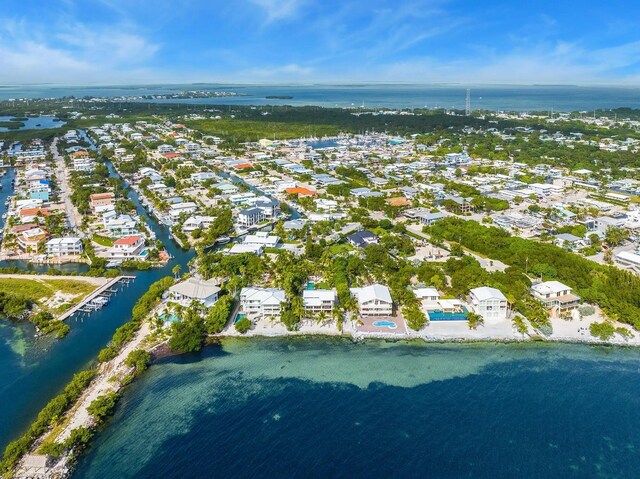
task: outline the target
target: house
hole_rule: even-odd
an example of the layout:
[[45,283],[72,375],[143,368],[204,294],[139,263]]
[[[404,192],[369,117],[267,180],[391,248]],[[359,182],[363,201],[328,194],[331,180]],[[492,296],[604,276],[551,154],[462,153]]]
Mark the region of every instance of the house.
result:
[[359,310],[361,316],[391,316],[393,313],[393,303],[388,287],[378,284],[374,284],[366,287],[356,288],[350,288],[351,295],[356,298],[358,302]]
[[247,235],[242,243],[245,245],[257,245],[261,246],[265,248],[275,248],[278,244],[280,240],[279,236],[274,235],[270,235],[266,232],[261,231],[251,235]]
[[108,258],[118,260],[134,259],[140,256],[144,250],[145,246],[144,247],[145,242],[143,237],[138,235],[128,236],[119,239],[114,242],[114,246],[108,251]]
[[413,291],[417,299],[430,302],[435,302],[439,300],[440,294],[436,288],[430,287],[426,287],[422,288],[418,288]]
[[531,290],[531,294],[548,308],[557,308],[562,310],[573,309],[579,306],[580,302],[580,297],[572,293],[572,288],[569,287],[558,281],[546,281],[532,285]]
[[115,203],[115,197],[114,193],[103,193],[91,194],[89,198],[90,200],[90,207],[95,211],[97,207],[101,206],[114,205]]
[[337,300],[336,290],[331,290],[316,289],[312,290],[303,290],[303,306],[305,311],[310,312],[331,312],[335,307]]
[[129,215],[117,215],[114,211],[110,211],[103,214],[103,221],[104,227],[110,237],[121,237],[134,235],[139,232],[136,225],[136,221]]
[[83,254],[83,247],[82,240],[77,237],[66,237],[62,238],[53,238],[46,242],[46,254],[49,256],[71,256]]
[[17,236],[17,244],[20,249],[24,252],[37,252],[39,244],[44,241],[48,237],[48,233],[43,229],[39,227],[35,227],[37,228],[32,228],[22,232],[22,233]]
[[428,212],[426,213],[421,213],[417,215],[417,217],[422,225],[430,226],[437,221],[445,217],[444,213],[438,212],[432,213]]
[[282,309],[282,305],[286,300],[285,293],[283,290],[275,288],[265,288],[243,287],[240,293],[240,302],[242,311],[249,315],[254,315],[262,317],[278,317]]
[[456,211],[462,214],[472,213],[474,209],[471,203],[472,198],[464,198],[452,195],[447,195],[444,197],[444,201],[450,201],[454,203]]
[[237,219],[237,223],[242,226],[247,227],[253,226],[259,223],[265,219],[265,214],[263,210],[259,208],[250,208],[242,211],[238,214]]
[[360,231],[350,234],[346,238],[349,243],[355,247],[359,247],[363,248],[369,245],[378,244],[379,240],[379,237],[373,233],[369,231],[363,230],[365,231]]
[[235,243],[230,249],[224,251],[225,253],[230,255],[245,254],[247,253],[256,255],[257,256],[261,256],[264,252],[264,247],[259,244],[239,244]]
[[182,226],[182,230],[187,233],[192,232],[196,230],[208,228],[215,220],[215,216],[204,216],[196,215],[192,216],[185,221]]
[[216,279],[205,280],[193,277],[191,277],[186,280],[171,286],[168,291],[170,298],[185,306],[189,305],[194,301],[202,303],[205,307],[209,308],[218,300],[221,289],[218,287]]
[[478,287],[470,290],[470,302],[475,312],[481,316],[488,323],[494,323],[506,320],[508,309],[507,299],[501,291],[495,288],[487,287]]

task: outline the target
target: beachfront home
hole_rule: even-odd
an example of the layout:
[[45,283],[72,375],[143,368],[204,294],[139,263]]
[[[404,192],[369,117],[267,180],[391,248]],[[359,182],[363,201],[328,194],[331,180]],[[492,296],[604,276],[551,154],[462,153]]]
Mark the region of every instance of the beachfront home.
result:
[[114,246],[108,251],[108,258],[115,260],[119,260],[134,259],[138,257],[143,253],[145,246],[145,242],[143,237],[138,235],[128,236],[119,239],[114,242]]
[[507,299],[501,291],[495,288],[487,287],[478,287],[470,290],[470,295],[469,299],[474,311],[481,316],[488,323],[494,323],[506,320],[508,309]]
[[303,290],[303,302],[304,310],[308,312],[331,312],[335,306],[337,301],[336,290],[312,289],[314,290]]
[[253,315],[263,317],[278,317],[282,309],[282,305],[286,300],[285,294],[283,290],[275,288],[263,288],[245,287],[241,289],[240,298],[241,310],[248,315]]
[[207,280],[191,277],[186,280],[179,283],[175,284],[168,289],[168,297],[184,306],[188,306],[194,301],[202,303],[205,307],[209,308],[218,300],[221,289],[218,287],[217,280],[212,279]]
[[544,306],[550,309],[555,308],[562,310],[573,309],[579,306],[580,302],[580,297],[572,293],[572,288],[569,287],[558,281],[546,281],[532,285],[531,290],[531,295],[544,304]]
[[357,299],[359,308],[359,312],[361,316],[391,316],[393,312],[393,303],[389,289],[385,286],[378,284],[374,284],[369,286],[358,288],[350,288],[351,295]]
[[82,240],[77,237],[66,237],[62,238],[53,238],[46,242],[46,254],[49,256],[73,256],[83,254],[83,247]]

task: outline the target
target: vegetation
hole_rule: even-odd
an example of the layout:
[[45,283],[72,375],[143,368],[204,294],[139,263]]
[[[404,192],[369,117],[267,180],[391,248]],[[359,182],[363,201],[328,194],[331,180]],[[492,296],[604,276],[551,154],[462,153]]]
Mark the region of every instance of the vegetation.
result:
[[235,323],[235,329],[242,334],[244,334],[250,330],[252,325],[251,321],[247,318],[246,317],[239,320],[239,321]]
[[87,412],[93,416],[98,423],[101,423],[106,418],[112,415],[116,405],[120,397],[118,393],[113,391],[104,395],[98,396],[87,408]]
[[62,393],[51,400],[40,412],[35,420],[27,431],[18,439],[11,442],[5,449],[2,461],[0,461],[0,474],[6,474],[13,469],[21,457],[29,451],[35,440],[48,430],[52,426],[56,425],[62,418],[64,414],[68,409],[80,396],[89,384],[96,374],[96,370],[86,370],[75,374],[71,382],[67,385]]
[[483,325],[484,323],[484,318],[480,315],[474,312],[469,312],[467,316],[467,321],[469,328],[475,330],[479,325]]
[[229,295],[225,295],[220,297],[210,310],[205,319],[205,328],[207,333],[212,334],[220,333],[226,325],[234,305],[233,297]]

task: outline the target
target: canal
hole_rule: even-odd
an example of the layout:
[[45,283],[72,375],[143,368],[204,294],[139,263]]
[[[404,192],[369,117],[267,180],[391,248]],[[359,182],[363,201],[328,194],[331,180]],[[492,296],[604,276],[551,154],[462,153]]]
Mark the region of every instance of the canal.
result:
[[[34,337],[34,328],[28,323],[0,320],[0,449],[4,449],[8,442],[18,437],[28,427],[42,407],[63,389],[75,373],[89,366],[96,357],[99,350],[108,343],[116,328],[127,322],[133,305],[152,283],[171,273],[171,269],[177,264],[181,265],[183,272],[188,270],[188,263],[194,256],[194,251],[182,251],[171,239],[167,227],[160,224],[144,210],[135,191],[131,189],[128,194],[140,215],[145,217],[147,226],[155,232],[156,238],[162,241],[172,258],[168,264],[161,268],[135,272],[136,280],[116,295],[114,300],[106,307],[88,316],[75,316],[67,320],[72,330],[67,337],[61,340]],[[14,174],[11,170],[1,178],[0,203],[0,215],[6,212],[5,200],[13,193],[11,182]],[[21,261],[0,262],[0,266],[13,266],[45,272],[48,266],[30,267]],[[63,265],[62,269],[68,271],[82,271],[87,265]],[[112,165],[108,163],[111,176],[118,176]]]

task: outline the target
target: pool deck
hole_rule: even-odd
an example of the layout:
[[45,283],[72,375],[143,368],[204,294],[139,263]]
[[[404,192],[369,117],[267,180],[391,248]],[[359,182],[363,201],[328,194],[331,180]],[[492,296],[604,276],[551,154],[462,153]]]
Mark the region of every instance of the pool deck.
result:
[[[407,328],[405,320],[402,316],[398,315],[399,316],[369,317],[358,316],[358,320],[363,323],[355,325],[355,329],[357,332],[368,333],[383,333],[403,335],[407,334]],[[377,326],[373,324],[380,321],[391,321],[397,324],[397,328],[391,329],[385,326]]]

